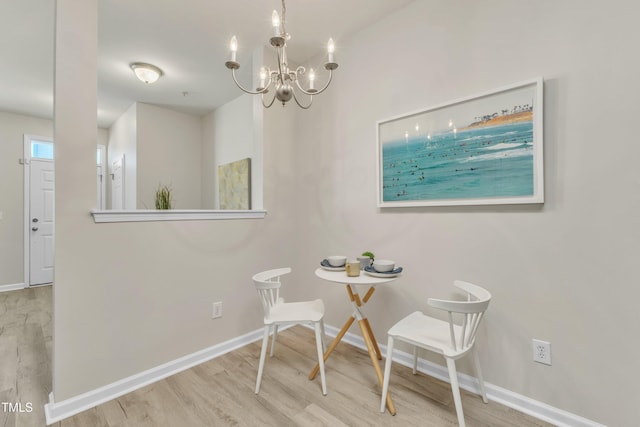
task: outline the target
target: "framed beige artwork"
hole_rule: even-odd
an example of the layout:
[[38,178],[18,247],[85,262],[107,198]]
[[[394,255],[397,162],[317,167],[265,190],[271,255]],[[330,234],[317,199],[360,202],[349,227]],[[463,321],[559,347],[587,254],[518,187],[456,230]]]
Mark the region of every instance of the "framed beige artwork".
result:
[[251,193],[250,189],[251,175],[251,158],[247,158],[218,166],[219,196],[221,210],[247,210],[251,209]]

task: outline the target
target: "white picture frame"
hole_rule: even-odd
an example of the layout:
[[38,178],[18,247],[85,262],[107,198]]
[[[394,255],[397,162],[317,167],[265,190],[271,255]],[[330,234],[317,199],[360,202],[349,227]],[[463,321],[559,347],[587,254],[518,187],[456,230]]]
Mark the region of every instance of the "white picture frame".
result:
[[543,78],[537,78],[377,122],[377,162],[378,208],[407,207],[544,203],[543,128]]

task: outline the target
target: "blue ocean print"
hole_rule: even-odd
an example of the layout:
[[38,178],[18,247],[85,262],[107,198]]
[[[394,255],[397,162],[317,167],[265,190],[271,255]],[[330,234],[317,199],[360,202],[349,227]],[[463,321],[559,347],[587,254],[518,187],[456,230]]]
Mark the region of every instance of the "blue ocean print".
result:
[[410,137],[407,132],[404,138],[382,143],[382,202],[423,201],[450,199],[514,197],[532,196],[534,191],[533,120],[490,126],[470,127],[459,130],[446,130],[434,135]]

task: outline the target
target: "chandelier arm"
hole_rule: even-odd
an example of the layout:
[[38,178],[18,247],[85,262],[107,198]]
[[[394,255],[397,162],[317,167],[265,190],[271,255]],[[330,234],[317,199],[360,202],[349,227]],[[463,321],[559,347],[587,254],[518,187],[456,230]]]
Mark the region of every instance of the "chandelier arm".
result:
[[270,102],[271,103],[265,104],[264,97],[264,92],[261,96],[261,101],[264,108],[270,108],[273,104],[276,98],[275,91],[274,94]]
[[269,83],[261,90],[255,91],[251,91],[244,88],[238,81],[235,74],[235,69],[231,69],[232,73],[233,79],[236,84],[240,89],[246,93],[254,95],[259,94],[263,94],[267,92],[269,87],[271,83],[271,78],[270,76]]
[[332,70],[329,70],[329,78],[327,82],[323,88],[319,90],[313,92],[309,92],[303,89],[299,83],[298,79],[297,78],[295,82],[300,91],[307,95],[311,95],[310,96],[319,94],[323,92],[327,89],[331,82],[332,78]]
[[303,106],[299,101],[295,94],[295,92],[293,92],[293,97],[296,103],[300,108],[305,109],[305,110],[310,108],[312,104],[313,100],[313,98],[311,94],[310,97],[309,103],[307,106]]

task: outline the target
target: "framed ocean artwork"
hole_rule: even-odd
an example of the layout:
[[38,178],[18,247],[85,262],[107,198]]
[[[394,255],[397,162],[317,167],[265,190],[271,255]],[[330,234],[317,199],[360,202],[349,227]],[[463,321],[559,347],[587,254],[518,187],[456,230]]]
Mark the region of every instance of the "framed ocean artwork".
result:
[[544,203],[543,150],[543,80],[538,78],[397,117],[377,122],[378,207],[395,207],[509,204]]

